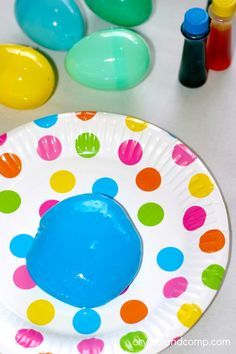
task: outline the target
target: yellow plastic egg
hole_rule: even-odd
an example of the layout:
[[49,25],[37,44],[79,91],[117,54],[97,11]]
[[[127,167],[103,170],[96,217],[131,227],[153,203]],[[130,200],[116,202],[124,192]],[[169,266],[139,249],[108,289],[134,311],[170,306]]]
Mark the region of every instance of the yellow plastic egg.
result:
[[2,44],[0,47],[0,103],[9,107],[19,109],[30,109],[35,108],[45,103],[51,95],[54,89],[55,83],[55,77],[53,69],[48,60],[39,52],[30,47],[11,44]]

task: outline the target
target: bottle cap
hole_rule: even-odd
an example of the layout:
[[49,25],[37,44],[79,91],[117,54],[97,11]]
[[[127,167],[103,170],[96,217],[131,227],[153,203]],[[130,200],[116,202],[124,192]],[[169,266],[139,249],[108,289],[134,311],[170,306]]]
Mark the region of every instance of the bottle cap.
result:
[[185,16],[183,26],[183,30],[191,35],[193,35],[198,36],[203,35],[209,31],[209,16],[207,12],[203,9],[201,8],[190,8],[185,14]]
[[236,9],[236,0],[213,0],[211,7],[211,11],[217,16],[222,17],[222,18],[233,17],[234,13]]

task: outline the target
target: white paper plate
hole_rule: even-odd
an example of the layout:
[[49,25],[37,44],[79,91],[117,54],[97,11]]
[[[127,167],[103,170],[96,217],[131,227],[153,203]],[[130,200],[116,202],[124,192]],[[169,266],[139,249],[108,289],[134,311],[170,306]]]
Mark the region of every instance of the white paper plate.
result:
[[[0,137],[0,170],[1,174],[0,195],[0,267],[1,271],[0,292],[0,321],[1,335],[4,339],[3,354],[50,352],[54,354],[80,353],[85,354],[117,354],[132,353],[155,354],[167,347],[174,338],[180,337],[197,322],[215,296],[221,284],[229,256],[229,226],[224,202],[214,179],[201,161],[182,143],[162,129],[134,118],[105,113],[80,112],[47,117],[20,127]],[[111,184],[117,183],[118,191],[110,193],[128,212],[143,239],[144,251],[143,260],[139,273],[126,292],[107,304],[92,310],[101,320],[100,326],[91,324],[91,333],[86,336],[73,326],[73,318],[80,310],[50,296],[35,285],[24,267],[27,249],[36,234],[41,215],[53,201],[59,201],[74,195],[92,192],[97,180],[100,192],[109,195]]]

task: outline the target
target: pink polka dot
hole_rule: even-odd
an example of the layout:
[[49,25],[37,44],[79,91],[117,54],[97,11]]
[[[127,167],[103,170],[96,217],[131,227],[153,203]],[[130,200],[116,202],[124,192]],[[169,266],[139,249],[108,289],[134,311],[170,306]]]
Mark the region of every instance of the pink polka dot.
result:
[[102,353],[104,347],[104,343],[102,340],[93,338],[91,339],[86,339],[80,342],[77,347],[80,354],[98,354]]
[[26,265],[23,265],[16,269],[13,276],[13,280],[15,284],[18,288],[26,290],[34,288],[36,285],[30,276],[30,275],[26,267]]
[[195,161],[197,157],[188,147],[183,144],[177,144],[174,148],[172,153],[172,157],[175,163],[180,166],[187,166],[194,162]]
[[38,142],[37,151],[40,157],[45,160],[50,161],[57,159],[60,155],[62,150],[62,146],[60,141],[57,137],[50,135],[49,135],[42,137]]
[[39,332],[35,330],[31,329],[21,329],[17,331],[15,338],[16,342],[21,346],[25,348],[33,348],[37,347],[42,343],[44,339],[43,335]]
[[199,228],[204,225],[206,218],[207,215],[205,210],[201,207],[197,206],[193,206],[188,209],[187,210],[184,215],[183,220],[183,224],[185,228],[189,231],[193,231]]
[[7,134],[5,133],[1,135],[0,136],[0,146],[1,146],[5,143],[7,138]]
[[186,291],[188,284],[188,282],[186,278],[182,277],[178,277],[170,280],[166,283],[163,289],[163,293],[166,298],[176,298],[178,297]]
[[119,157],[122,162],[127,165],[132,165],[136,164],[141,160],[143,153],[140,143],[134,140],[125,140],[120,146],[118,152]]
[[39,209],[39,214],[41,218],[50,208],[51,208],[59,202],[60,201],[54,200],[48,200],[43,203],[42,204]]

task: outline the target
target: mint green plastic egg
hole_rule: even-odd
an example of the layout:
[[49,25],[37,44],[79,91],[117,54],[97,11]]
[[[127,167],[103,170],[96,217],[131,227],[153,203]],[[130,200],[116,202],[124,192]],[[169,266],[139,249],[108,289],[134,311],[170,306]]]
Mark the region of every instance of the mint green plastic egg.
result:
[[67,71],[73,79],[86,86],[97,89],[106,90],[122,90],[132,88],[141,82],[147,75],[150,69],[151,59],[150,50],[146,41],[139,35],[135,32],[127,29],[117,28],[112,29],[107,29],[92,33],[91,35],[87,36],[74,45],[68,53],[66,57],[65,64]]

